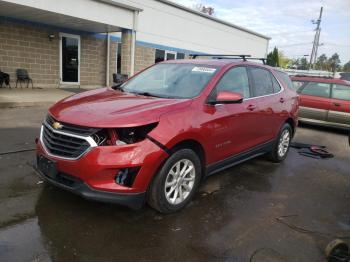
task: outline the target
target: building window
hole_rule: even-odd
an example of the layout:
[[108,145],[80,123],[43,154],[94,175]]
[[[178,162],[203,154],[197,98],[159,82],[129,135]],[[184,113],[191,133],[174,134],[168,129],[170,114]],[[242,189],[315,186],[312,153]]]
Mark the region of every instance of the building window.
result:
[[121,74],[121,43],[118,43],[117,46],[117,74]]
[[177,59],[185,59],[185,54],[183,53],[177,53]]
[[176,52],[166,51],[166,53],[165,51],[166,55],[165,59],[168,60],[175,60],[176,58]]
[[155,63],[157,63],[165,60],[165,51],[163,50],[156,49],[155,58]]
[[161,62],[166,60],[183,59],[185,58],[185,54],[183,53],[176,53],[178,52],[164,50],[156,49],[155,56],[155,63]]

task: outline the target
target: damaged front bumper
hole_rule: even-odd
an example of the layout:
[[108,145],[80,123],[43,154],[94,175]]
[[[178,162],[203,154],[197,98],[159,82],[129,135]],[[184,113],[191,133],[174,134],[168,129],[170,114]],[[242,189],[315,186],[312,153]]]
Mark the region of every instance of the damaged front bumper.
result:
[[[120,146],[99,146],[92,148],[85,154],[78,159],[72,160],[65,159],[49,154],[43,145],[40,139],[37,144],[37,155],[36,172],[47,182],[61,188],[77,194],[87,199],[104,202],[114,203],[127,206],[133,208],[139,208],[144,204],[146,192],[153,177],[157,172],[159,167],[168,156],[166,152],[148,138],[138,143]],[[136,169],[137,173],[129,185],[121,184],[117,178],[121,171]],[[46,169],[39,165],[41,157],[54,164],[55,174],[53,175]]]
[[37,168],[35,164],[34,169],[39,176],[45,181],[55,186],[65,190],[69,191],[82,197],[89,200],[122,205],[134,209],[140,209],[144,205],[145,201],[146,194],[145,192],[137,193],[115,193],[96,190],[92,188],[84,182],[80,180],[70,176],[62,174],[58,174],[55,179],[50,178]]

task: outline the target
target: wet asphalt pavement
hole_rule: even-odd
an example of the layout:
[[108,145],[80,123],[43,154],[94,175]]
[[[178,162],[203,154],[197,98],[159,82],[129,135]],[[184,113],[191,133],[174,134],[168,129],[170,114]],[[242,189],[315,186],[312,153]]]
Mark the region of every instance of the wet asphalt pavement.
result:
[[[295,141],[326,145],[331,152],[335,154],[335,158],[326,160],[311,159],[300,155],[292,148],[285,162],[281,164],[272,164],[263,157],[246,162],[210,177],[205,181],[192,203],[182,212],[165,216],[159,214],[147,206],[141,210],[134,211],[118,206],[90,202],[69,193],[42,183],[30,166],[34,158],[34,151],[0,155],[0,261],[231,261],[325,261],[323,251],[326,244],[335,237],[343,237],[350,242],[350,150],[346,132],[316,127],[304,126],[298,129]],[[0,113],[0,153],[10,151],[34,147],[34,138],[38,136],[40,124],[46,113],[45,107],[2,109]]]

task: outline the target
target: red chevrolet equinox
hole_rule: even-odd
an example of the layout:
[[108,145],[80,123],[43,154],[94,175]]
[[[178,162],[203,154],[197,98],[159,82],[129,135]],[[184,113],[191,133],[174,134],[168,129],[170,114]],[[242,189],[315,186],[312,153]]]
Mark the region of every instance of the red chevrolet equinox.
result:
[[190,202],[203,178],[244,161],[263,154],[268,154],[272,161],[281,162],[286,158],[291,140],[297,125],[298,97],[287,74],[262,64],[232,59],[192,59],[186,60],[169,61],[157,64],[143,71],[120,85],[109,88],[103,88],[74,95],[60,101],[51,107],[41,129],[40,137],[37,144],[37,171],[47,182],[92,200],[121,204],[134,208],[139,208],[146,202],[152,207],[163,213],[170,213],[181,209]]

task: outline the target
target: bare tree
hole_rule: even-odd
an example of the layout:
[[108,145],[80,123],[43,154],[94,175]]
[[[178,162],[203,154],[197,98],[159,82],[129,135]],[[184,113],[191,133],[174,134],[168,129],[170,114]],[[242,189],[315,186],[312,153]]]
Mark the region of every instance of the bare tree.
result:
[[209,6],[205,6],[202,4],[196,4],[194,7],[194,9],[198,11],[212,16],[214,13],[214,8]]

